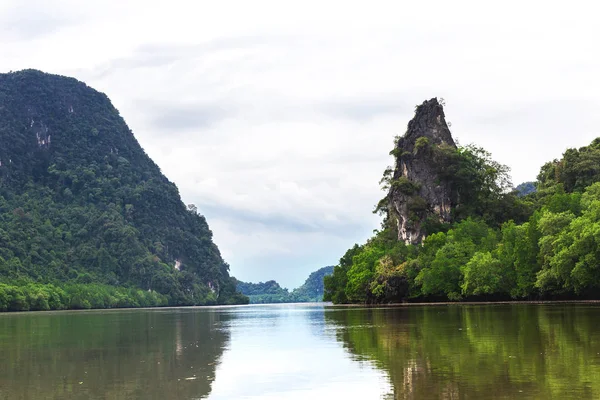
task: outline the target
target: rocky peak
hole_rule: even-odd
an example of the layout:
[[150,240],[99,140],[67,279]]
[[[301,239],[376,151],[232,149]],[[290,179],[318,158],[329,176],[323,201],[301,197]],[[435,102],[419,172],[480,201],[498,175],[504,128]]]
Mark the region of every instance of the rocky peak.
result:
[[408,124],[407,132],[398,142],[402,141],[404,146],[413,146],[419,137],[425,137],[430,139],[430,143],[440,144],[444,143],[451,146],[456,147],[448,126],[445,120],[445,116],[442,104],[441,105],[437,98],[433,98],[425,101],[420,105],[416,107],[415,116]]
[[437,97],[424,102],[416,108],[415,117],[409,122],[406,134],[398,139],[393,152],[396,158],[396,163],[387,198],[388,202],[388,209],[397,223],[399,239],[411,244],[421,243],[425,235],[424,224],[429,217],[439,222],[449,222],[452,203],[452,193],[450,184],[441,177],[437,160],[443,151],[457,149],[446,122],[443,107],[437,99]]

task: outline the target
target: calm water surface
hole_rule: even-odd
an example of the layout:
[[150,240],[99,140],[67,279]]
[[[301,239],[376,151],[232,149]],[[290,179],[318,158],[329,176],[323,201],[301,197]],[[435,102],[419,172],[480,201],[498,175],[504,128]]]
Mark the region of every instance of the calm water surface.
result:
[[418,306],[370,309],[306,305],[287,305],[6,314],[0,314],[0,399],[379,399],[600,399],[600,306],[585,304],[523,305],[482,305]]

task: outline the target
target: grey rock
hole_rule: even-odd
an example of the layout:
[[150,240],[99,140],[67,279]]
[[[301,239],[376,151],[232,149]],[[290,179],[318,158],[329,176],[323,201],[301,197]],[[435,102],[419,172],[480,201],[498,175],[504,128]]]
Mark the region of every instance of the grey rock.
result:
[[389,211],[397,223],[398,233],[398,239],[404,241],[408,244],[416,244],[421,243],[425,236],[423,225],[426,219],[432,217],[442,222],[450,222],[453,204],[452,189],[450,183],[442,178],[440,169],[444,166],[438,160],[444,149],[448,151],[456,149],[456,145],[446,122],[443,107],[436,98],[424,102],[416,108],[415,116],[409,123],[405,135],[399,138],[395,147],[396,163],[390,189],[387,198]]

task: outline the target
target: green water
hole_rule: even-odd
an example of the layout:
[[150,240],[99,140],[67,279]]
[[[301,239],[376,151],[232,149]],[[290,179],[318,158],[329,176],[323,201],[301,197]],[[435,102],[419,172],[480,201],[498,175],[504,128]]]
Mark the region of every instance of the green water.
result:
[[374,309],[337,307],[305,304],[229,307],[0,314],[0,399],[379,399],[600,399],[600,306],[591,304],[418,306]]

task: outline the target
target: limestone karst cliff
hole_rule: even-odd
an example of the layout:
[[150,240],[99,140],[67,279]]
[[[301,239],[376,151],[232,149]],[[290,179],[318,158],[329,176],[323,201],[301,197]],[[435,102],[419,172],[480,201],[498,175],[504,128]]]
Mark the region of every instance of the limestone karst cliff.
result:
[[436,97],[424,102],[416,108],[415,116],[409,123],[405,135],[399,138],[392,153],[396,156],[396,163],[387,198],[389,211],[393,216],[397,224],[399,239],[411,244],[420,243],[425,235],[423,224],[427,218],[433,218],[443,222],[449,222],[451,208],[453,204],[451,183],[444,178],[444,174],[440,169],[439,157],[443,157],[444,150],[457,149],[446,122],[443,107]]

